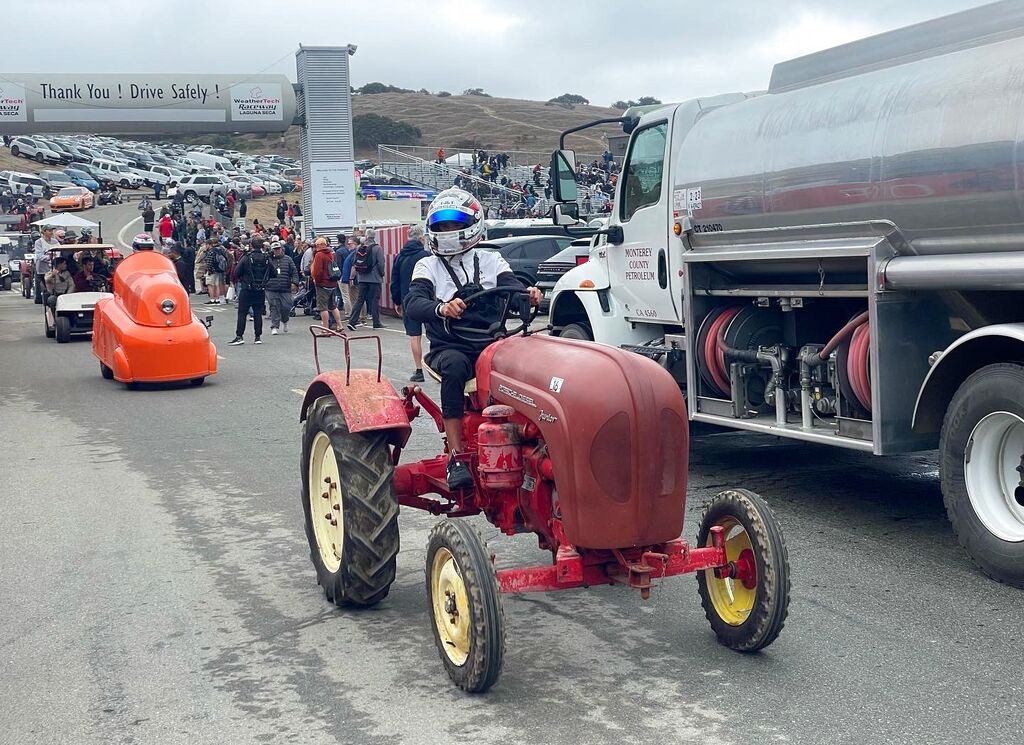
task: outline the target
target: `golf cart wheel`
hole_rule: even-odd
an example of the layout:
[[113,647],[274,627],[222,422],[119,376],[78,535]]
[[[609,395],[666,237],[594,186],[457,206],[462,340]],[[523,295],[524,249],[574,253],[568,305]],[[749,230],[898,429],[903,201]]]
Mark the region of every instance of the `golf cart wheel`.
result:
[[593,341],[593,335],[588,326],[581,323],[573,323],[564,327],[559,334],[560,338],[588,341]]
[[1024,473],[1021,469],[1024,459],[1024,365],[1001,363],[986,366],[969,376],[955,393],[946,412],[940,436],[940,481],[947,514],[959,541],[979,568],[992,579],[1024,589]]
[[104,364],[105,363],[100,362],[100,369],[102,378],[106,380],[111,380],[115,377],[112,369]]
[[201,376],[203,377],[198,377],[190,379],[190,384],[195,387],[202,386],[205,381],[205,376]]
[[720,643],[740,652],[754,652],[771,644],[782,630],[787,615],[790,589],[788,553],[777,519],[762,498],[750,491],[739,489],[722,492],[713,499],[703,515],[697,539],[700,546],[712,546],[712,527],[722,526],[728,564],[725,568],[707,570],[697,573],[698,590],[705,613]]
[[58,317],[55,321],[55,335],[58,343],[66,343],[70,341],[71,335],[70,320],[66,317]]
[[12,288],[12,279],[9,275],[3,279],[3,291],[10,291]]
[[386,597],[396,575],[396,557],[399,549],[398,504],[393,485],[393,466],[386,433],[377,431],[361,434],[349,432],[342,410],[332,394],[317,399],[310,408],[304,425],[301,462],[303,483],[302,496],[305,529],[317,578],[328,600],[340,606],[373,606]]
[[502,667],[505,643],[503,610],[494,569],[484,545],[475,528],[461,520],[446,519],[433,526],[428,542],[426,560],[426,577],[429,610],[435,643],[448,675],[458,687],[470,693],[479,693],[488,690],[498,680]]

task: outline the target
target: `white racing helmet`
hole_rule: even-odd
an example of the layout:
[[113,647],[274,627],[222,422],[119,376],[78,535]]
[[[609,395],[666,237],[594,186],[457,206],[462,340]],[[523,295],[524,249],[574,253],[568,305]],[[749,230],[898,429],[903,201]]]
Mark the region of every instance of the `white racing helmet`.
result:
[[135,236],[132,242],[132,247],[134,251],[153,250],[155,246],[154,240],[150,234],[146,233],[140,233]]
[[426,235],[428,248],[438,256],[454,256],[466,252],[485,238],[484,213],[478,199],[468,192],[457,188],[450,188],[439,193],[430,204],[426,219]]

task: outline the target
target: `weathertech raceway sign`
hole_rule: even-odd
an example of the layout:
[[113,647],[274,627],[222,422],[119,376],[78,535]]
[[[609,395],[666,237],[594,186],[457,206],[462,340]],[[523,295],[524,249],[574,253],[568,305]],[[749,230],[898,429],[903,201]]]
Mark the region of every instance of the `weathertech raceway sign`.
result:
[[137,132],[180,133],[255,132],[278,132],[286,130],[294,121],[296,105],[293,86],[284,75],[123,75],[117,74],[71,75],[3,74],[0,78],[0,134],[83,131],[100,133]]

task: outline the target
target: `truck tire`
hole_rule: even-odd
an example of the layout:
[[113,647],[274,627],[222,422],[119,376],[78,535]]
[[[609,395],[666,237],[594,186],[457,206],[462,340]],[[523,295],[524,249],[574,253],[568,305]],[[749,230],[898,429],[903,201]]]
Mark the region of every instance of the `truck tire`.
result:
[[559,332],[558,336],[562,338],[586,341],[593,341],[593,335],[589,327],[584,323],[573,323],[566,326]]
[[318,397],[310,408],[303,430],[301,463],[302,477],[302,500],[305,528],[318,581],[328,600],[340,606],[372,606],[385,599],[396,576],[396,557],[399,549],[398,504],[393,485],[393,466],[385,432],[376,431],[363,434],[349,432],[342,410],[332,394]]
[[57,317],[55,320],[55,331],[56,341],[59,343],[68,343],[71,338],[70,320],[66,317]]
[[947,409],[940,435],[940,480],[947,514],[960,543],[980,569],[992,579],[1024,589],[1024,470],[1020,470],[1024,463],[1024,365],[1001,363],[983,367],[967,378],[954,395]]

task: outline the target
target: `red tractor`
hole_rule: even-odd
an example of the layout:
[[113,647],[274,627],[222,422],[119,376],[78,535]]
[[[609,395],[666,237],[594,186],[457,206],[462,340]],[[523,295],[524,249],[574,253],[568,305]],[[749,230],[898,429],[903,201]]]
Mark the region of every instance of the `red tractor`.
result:
[[[682,538],[688,463],[688,427],[684,400],[671,375],[658,364],[639,355],[603,345],[531,334],[524,294],[498,287],[466,297],[467,304],[496,296],[503,299],[501,321],[484,330],[451,322],[451,332],[467,339],[494,338],[476,362],[476,378],[467,385],[463,437],[475,487],[452,492],[446,482],[447,451],[424,461],[400,464],[401,451],[411,435],[411,422],[424,411],[443,434],[440,407],[416,384],[397,392],[382,375],[379,337],[349,337],[316,325],[312,329],[317,372],[303,400],[302,493],[306,532],[318,580],[329,600],[341,606],[372,606],[385,598],[395,577],[400,505],[446,517],[431,530],[426,557],[426,585],[435,642],[450,678],[469,693],[486,691],[500,675],[505,643],[500,593],[547,591],[614,583],[635,588],[647,599],[656,579],[695,571],[704,612],[720,642],[734,649],[750,653],[770,645],[781,631],[788,610],[789,571],[786,547],[776,518],[761,497],[744,490],[723,491],[705,509],[695,547]],[[481,514],[508,536],[531,531],[552,560],[544,565],[495,571],[494,558],[470,523],[449,518]],[[320,372],[318,343],[328,337],[344,343],[346,370]],[[351,370],[350,346],[357,341],[377,344],[377,370]],[[510,317],[517,317],[518,329],[506,329]]]

